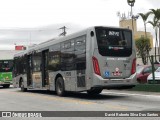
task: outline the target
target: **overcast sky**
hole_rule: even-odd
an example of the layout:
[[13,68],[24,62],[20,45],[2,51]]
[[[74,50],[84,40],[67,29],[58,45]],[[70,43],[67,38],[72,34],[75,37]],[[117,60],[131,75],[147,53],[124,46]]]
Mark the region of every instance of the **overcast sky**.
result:
[[[58,36],[62,32],[58,28],[64,26],[68,27],[67,32],[69,34],[83,29],[87,27],[98,25],[111,26],[119,26],[119,18],[116,12],[125,13],[127,17],[130,7],[127,3],[127,0],[0,0],[0,49],[14,49],[14,44],[18,45],[22,45],[37,44],[44,41]],[[155,9],[160,8],[160,0],[136,0],[135,5],[133,8],[133,12],[136,16],[136,14],[142,12],[142,13],[147,12],[151,9]],[[140,17],[137,21],[138,30],[143,30],[143,23]],[[148,25],[147,30],[153,32],[152,27]]]

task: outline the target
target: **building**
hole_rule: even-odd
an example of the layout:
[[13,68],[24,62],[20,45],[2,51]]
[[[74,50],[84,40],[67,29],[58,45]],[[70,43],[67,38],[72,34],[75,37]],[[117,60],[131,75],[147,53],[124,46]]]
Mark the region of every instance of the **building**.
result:
[[[145,35],[145,31],[137,31],[137,24],[136,19],[133,19],[133,24],[132,22],[132,19],[122,18],[121,18],[119,22],[119,26],[125,28],[127,28],[133,30],[134,38],[136,40],[138,38],[144,37]],[[147,36],[150,40],[151,48],[153,48],[153,37],[150,32],[147,32]],[[132,28],[132,23],[133,25],[133,26]]]

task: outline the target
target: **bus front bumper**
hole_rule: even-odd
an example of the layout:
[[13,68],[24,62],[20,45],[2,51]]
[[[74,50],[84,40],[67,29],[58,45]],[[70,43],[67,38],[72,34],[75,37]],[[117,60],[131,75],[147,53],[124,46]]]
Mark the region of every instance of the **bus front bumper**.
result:
[[0,85],[5,85],[12,84],[12,81],[0,81]]

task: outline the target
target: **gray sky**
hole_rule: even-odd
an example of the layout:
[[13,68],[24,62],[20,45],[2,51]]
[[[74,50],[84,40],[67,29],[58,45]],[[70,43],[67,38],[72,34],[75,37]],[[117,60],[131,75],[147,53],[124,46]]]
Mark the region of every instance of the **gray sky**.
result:
[[[113,26],[119,26],[119,19],[116,12],[125,13],[127,15],[130,10],[130,5],[129,7],[126,0],[0,0],[0,49],[14,49],[14,44],[21,45],[37,44],[44,41],[58,36],[62,31],[57,29],[65,25],[68,27],[67,32],[69,34],[78,31],[87,27],[98,25]],[[134,5],[133,12],[134,14],[148,12],[152,8],[156,9],[160,7],[160,0],[136,0],[135,7]],[[138,30],[143,30],[143,23],[140,17],[137,21]],[[146,30],[153,32],[152,26],[148,25]]]

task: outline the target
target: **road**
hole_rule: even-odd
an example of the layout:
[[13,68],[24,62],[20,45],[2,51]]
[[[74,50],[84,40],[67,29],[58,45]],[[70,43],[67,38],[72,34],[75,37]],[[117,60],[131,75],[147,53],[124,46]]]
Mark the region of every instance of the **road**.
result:
[[[19,88],[15,88],[11,87],[9,89],[5,89],[1,87],[0,88],[0,111],[160,111],[160,95],[159,93],[139,92],[128,91],[108,90],[103,90],[103,91],[100,95],[94,96],[88,96],[85,92],[83,93],[70,93],[65,97],[60,97],[55,94],[55,92],[41,91],[35,90],[31,90],[27,92],[21,92]],[[71,120],[71,117],[67,119]],[[123,119],[121,116],[120,120]],[[78,119],[83,119],[81,118],[75,118]],[[59,119],[63,119],[61,118],[56,118]],[[112,118],[115,119],[119,119],[117,118]],[[93,120],[93,118],[89,118],[91,119]],[[108,118],[104,118],[105,120]],[[5,118],[2,119],[6,120]],[[50,119],[52,118],[47,118]],[[135,118],[130,118],[133,119]],[[142,117],[141,120],[143,119]],[[152,118],[147,118],[150,119]],[[159,118],[154,118],[157,119]]]

